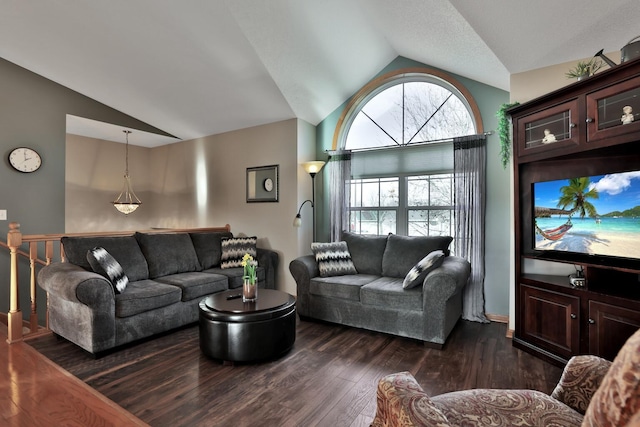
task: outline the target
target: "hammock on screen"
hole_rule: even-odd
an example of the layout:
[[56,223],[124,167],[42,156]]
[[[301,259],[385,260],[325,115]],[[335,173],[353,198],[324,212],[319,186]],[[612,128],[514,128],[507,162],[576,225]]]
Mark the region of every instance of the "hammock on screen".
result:
[[556,228],[548,230],[543,230],[538,227],[537,222],[535,225],[536,232],[540,234],[544,238],[548,240],[555,241],[561,239],[572,226],[571,219],[569,218],[566,223]]

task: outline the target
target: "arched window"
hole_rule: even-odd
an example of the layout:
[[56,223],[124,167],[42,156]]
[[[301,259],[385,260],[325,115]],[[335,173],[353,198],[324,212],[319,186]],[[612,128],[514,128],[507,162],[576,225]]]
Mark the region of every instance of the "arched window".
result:
[[482,124],[475,101],[464,87],[447,75],[436,70],[412,69],[393,72],[374,80],[355,95],[343,114],[334,137],[334,147],[353,151],[351,167],[352,178],[346,182],[350,199],[349,214],[349,231],[363,234],[454,235],[453,168],[453,137],[482,133]]

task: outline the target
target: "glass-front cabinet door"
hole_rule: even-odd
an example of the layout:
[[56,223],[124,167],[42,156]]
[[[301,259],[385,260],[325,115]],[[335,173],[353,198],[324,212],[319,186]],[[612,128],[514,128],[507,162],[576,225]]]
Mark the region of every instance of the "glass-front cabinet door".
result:
[[517,128],[519,145],[518,148],[520,157],[552,150],[572,144],[578,144],[579,140],[578,134],[578,130],[576,122],[578,117],[578,105],[577,100],[573,100],[518,119]]
[[607,138],[617,137],[625,135],[632,139],[638,139],[637,134],[640,130],[640,76],[615,85],[592,93],[587,94],[587,142],[598,141]]

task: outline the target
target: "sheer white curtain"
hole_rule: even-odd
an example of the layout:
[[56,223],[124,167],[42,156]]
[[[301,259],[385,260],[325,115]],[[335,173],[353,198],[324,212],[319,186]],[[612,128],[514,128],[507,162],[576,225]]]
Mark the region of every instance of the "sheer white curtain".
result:
[[349,188],[345,183],[351,176],[351,152],[347,150],[340,150],[331,153],[327,166],[329,170],[329,188],[331,189],[329,199],[330,221],[330,241],[334,242],[341,240],[342,230],[349,231],[349,211],[350,195]]
[[487,323],[488,320],[485,315],[484,282],[484,258],[486,186],[486,137],[482,135],[473,135],[454,139],[454,180],[455,192],[454,196],[456,233],[455,234],[455,245],[456,255],[466,258],[471,264],[471,276],[468,283],[463,292],[463,319],[473,321]]

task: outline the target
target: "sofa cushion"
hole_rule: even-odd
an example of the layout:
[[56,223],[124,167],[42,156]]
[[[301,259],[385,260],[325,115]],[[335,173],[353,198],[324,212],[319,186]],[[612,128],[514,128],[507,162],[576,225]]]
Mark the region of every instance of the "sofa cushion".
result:
[[637,417],[640,412],[640,328],[626,342],[616,356],[602,382],[590,402],[584,417],[584,426],[588,427],[595,426],[626,426],[638,424],[630,424],[630,420]]
[[417,287],[410,289],[403,289],[402,284],[402,279],[386,277],[382,277],[361,287],[360,299],[363,304],[379,306],[394,310],[404,310],[423,311],[422,287]]
[[434,250],[442,250],[447,256],[449,253],[448,247],[452,240],[451,236],[402,236],[390,234],[388,238],[382,261],[382,275],[388,277],[404,278],[413,266],[417,264],[421,259]]
[[347,243],[348,249],[355,267],[359,274],[365,274],[382,275],[382,260],[387,241],[387,236],[380,236],[362,235],[346,232],[342,235],[343,240]]
[[528,390],[473,389],[448,393],[431,397],[433,404],[444,414],[451,425],[477,426],[485,424],[480,420],[492,421],[490,425],[507,427],[516,426],[580,426],[583,416],[566,405],[539,391]]
[[[228,268],[215,267],[210,269],[203,271],[203,273],[209,273],[221,275],[227,277],[228,281],[228,285],[229,289],[233,289],[241,287],[243,284],[243,278],[244,272],[242,267]],[[263,283],[266,279],[266,272],[265,268],[258,266],[256,269],[256,273],[259,284]]]
[[91,271],[92,269],[87,259],[87,251],[95,247],[102,247],[113,256],[116,261],[121,265],[126,275],[131,282],[149,278],[148,264],[135,237],[131,236],[115,237],[75,237],[65,236],[61,238],[67,261]]
[[126,288],[129,281],[121,265],[102,247],[97,247],[90,249],[87,253],[87,259],[93,271],[107,278],[112,285],[116,294],[122,293]]
[[149,278],[153,279],[171,274],[198,271],[201,269],[191,238],[187,233],[153,234],[141,233],[137,232],[135,236],[147,261],[149,270]]
[[201,266],[205,270],[220,264],[222,255],[221,242],[222,238],[229,238],[233,237],[232,232],[202,232],[198,233],[191,233],[189,234],[193,243],[197,256]]
[[182,290],[182,301],[187,301],[217,292],[223,291],[228,289],[228,278],[222,275],[197,272],[182,273],[174,274],[157,278],[156,281],[176,286]]
[[325,243],[313,242],[311,248],[317,262],[320,276],[324,277],[359,274],[352,261],[348,247],[345,241]]
[[309,287],[309,293],[314,295],[358,301],[360,300],[360,293],[361,287],[379,278],[379,276],[359,274],[355,275],[335,276],[325,278],[319,277],[311,279]]
[[244,237],[222,238],[221,243],[222,254],[221,255],[221,268],[224,269],[241,267],[244,254],[250,254],[254,259],[257,257],[257,250],[256,245],[257,241],[257,237]]
[[151,280],[140,280],[142,281],[130,282],[125,293],[116,295],[115,311],[116,317],[128,317],[172,304],[180,302],[181,298],[181,290],[179,287],[161,283]]
[[417,286],[423,283],[424,280],[428,273],[441,265],[444,259],[444,253],[441,249],[430,253],[421,260],[413,267],[410,270],[405,277],[402,286],[405,289],[409,289]]

